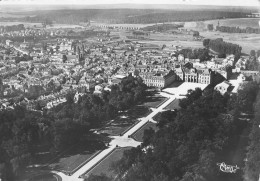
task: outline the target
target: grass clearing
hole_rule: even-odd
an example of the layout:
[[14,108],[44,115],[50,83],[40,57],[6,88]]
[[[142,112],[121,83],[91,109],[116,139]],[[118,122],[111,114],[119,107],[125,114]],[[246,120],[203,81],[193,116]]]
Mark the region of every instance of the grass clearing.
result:
[[176,110],[180,109],[179,102],[181,101],[178,99],[174,99],[174,100],[164,108],[167,110],[171,110],[178,109]]
[[60,158],[58,163],[56,164],[52,164],[51,167],[52,167],[56,170],[59,170],[63,172],[64,173],[69,174],[73,173],[83,164],[89,161],[93,156],[94,155],[100,151],[96,151],[94,152],[87,152],[80,154],[73,155],[61,158]]
[[158,118],[161,114],[163,112],[160,112],[156,114],[153,118],[154,121],[158,122]]
[[60,176],[50,172],[49,170],[45,170],[41,168],[29,168],[31,169],[26,169],[26,171],[23,171],[22,174],[19,174],[18,178],[14,179],[17,181],[62,181],[62,178]]
[[124,148],[117,148],[113,151],[105,158],[91,170],[85,175],[84,174],[83,178],[87,178],[88,176],[92,174],[95,175],[100,175],[104,174],[109,177],[115,178],[116,177],[116,173],[113,172],[113,170],[111,170],[111,164],[116,161],[120,160],[123,156],[124,151],[127,150],[131,149],[133,147],[126,147]]
[[59,156],[49,164],[49,167],[53,170],[58,170],[66,174],[70,174],[75,172],[76,171],[83,165],[86,163],[95,155],[101,150],[105,149],[106,148],[104,143],[100,139],[96,138],[95,139],[91,141],[87,140],[84,145],[83,143],[81,144],[75,145],[66,151],[66,152]]
[[156,125],[156,124],[151,122],[147,122],[144,126],[141,127],[138,131],[134,133],[131,137],[137,141],[142,142],[143,140],[144,131],[147,129],[150,129],[151,128],[156,131],[159,129]]

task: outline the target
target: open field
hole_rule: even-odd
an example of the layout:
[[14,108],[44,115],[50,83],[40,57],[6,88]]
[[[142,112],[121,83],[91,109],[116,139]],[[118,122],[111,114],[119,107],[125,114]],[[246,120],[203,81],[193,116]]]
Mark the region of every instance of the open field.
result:
[[53,26],[49,27],[48,25],[47,29],[60,28],[84,28],[84,27],[79,25],[65,24],[53,24]]
[[[12,18],[21,18],[27,16],[27,15],[20,14],[16,13],[10,13],[0,12],[0,18],[4,17],[5,18],[9,17]],[[31,14],[30,16],[32,16]]]
[[155,44],[160,46],[165,45],[169,47],[174,46],[180,46],[184,48],[203,48],[203,46],[202,42],[198,41],[186,41],[170,40],[172,41],[168,40],[163,41],[157,40],[141,40],[137,42],[144,43],[150,43]]
[[146,124],[135,133],[131,136],[137,141],[142,142],[143,140],[144,131],[147,129],[150,129],[151,128],[156,131],[158,130],[158,128],[155,123],[149,122],[146,123]]
[[258,28],[260,27],[259,24],[260,18],[239,18],[237,19],[223,19],[209,20],[205,21],[189,22],[185,22],[184,25],[185,28],[189,28],[196,29],[200,30],[207,29],[207,24],[213,24],[214,28],[215,27],[218,25],[218,21],[220,26],[238,27],[243,28],[250,27],[254,28]]
[[100,175],[104,174],[109,177],[115,178],[116,176],[116,174],[109,168],[111,168],[111,164],[116,161],[120,160],[123,156],[124,151],[127,150],[131,149],[131,147],[126,147],[122,148],[118,148],[116,149],[104,159],[91,170],[87,173],[86,177],[87,176],[91,174],[96,175]]
[[241,28],[251,27],[254,28],[260,28],[260,18],[241,18],[239,19],[229,19],[213,20],[194,22],[186,22],[184,27],[190,29],[192,29],[200,31],[200,35],[206,38],[214,39],[219,38],[223,38],[223,40],[229,42],[240,45],[242,48],[242,52],[248,54],[249,54],[251,50],[255,50],[259,49],[260,41],[260,35],[258,34],[235,33],[230,33],[218,32],[212,31],[214,32],[205,31],[207,28],[207,24],[213,24],[215,27],[219,21],[220,26],[226,26],[235,27],[239,26]]
[[166,41],[193,41],[193,36],[188,34],[182,33],[172,34],[174,33],[151,33],[149,37],[148,35],[147,39],[151,40]]
[[[232,43],[240,45],[242,48],[242,53],[249,54],[251,50],[257,50],[259,49],[260,41],[260,34],[255,34],[235,33],[229,33],[217,32],[213,31],[213,32],[206,31],[202,31],[201,33],[200,31],[200,35],[206,38],[214,39],[219,38],[223,38],[223,40]],[[174,39],[174,38],[166,40],[155,40],[141,40],[137,42],[144,43],[150,43],[155,44],[161,46],[164,44],[167,46],[180,46],[184,48],[203,48],[203,43],[200,41],[194,41],[187,37],[187,40],[179,40],[179,37]],[[173,36],[177,36],[179,35],[175,35]],[[184,39],[182,38],[184,37],[180,38],[180,39]]]
[[[219,20],[220,25],[227,26],[238,26],[242,28],[245,28],[249,26],[255,28],[260,28],[259,24],[260,18],[242,18],[238,19],[229,19],[213,20],[194,22],[186,22],[184,27],[188,29],[199,30],[201,36],[212,39],[219,38],[223,38],[224,41],[230,42],[235,44],[239,44],[242,48],[242,53],[249,54],[252,49],[259,50],[260,40],[260,34],[231,33],[226,33],[218,32],[212,31],[214,32],[205,31],[207,27],[207,24],[213,24],[216,26]],[[194,41],[192,35],[183,34],[181,33],[177,34],[161,33],[151,33],[147,38],[143,40],[139,39],[133,39],[136,41],[143,43],[148,43],[155,44],[159,46],[165,45],[168,46],[180,46],[184,48],[203,48],[203,45],[201,41]],[[132,36],[130,32],[122,30],[119,32],[111,32],[111,35],[119,36],[120,38],[124,39],[128,36]],[[171,23],[177,23],[176,21]],[[139,25],[134,25],[137,26]]]
[[220,27],[221,26],[231,26],[235,27],[239,26],[241,28],[251,27],[254,28],[260,28],[259,24],[260,18],[240,18],[238,19],[227,19],[215,20],[211,20],[205,21],[205,24],[213,24],[215,27],[218,23],[219,20]]
[[[174,34],[170,33],[151,33],[149,37],[148,35],[145,39],[130,39],[130,40],[142,43],[154,44],[159,46],[162,47],[163,45],[170,46],[181,46],[185,48],[203,48],[203,44],[201,41],[197,41],[193,40],[193,37],[194,36],[183,33]],[[113,31],[109,34],[112,36],[119,37],[122,39],[129,39],[126,37],[132,36],[132,33],[128,31],[124,30],[120,30],[122,31]]]
[[[232,26],[236,27],[238,26],[241,28],[251,27],[254,28],[258,28],[260,27],[259,24],[260,18],[236,18],[232,19],[219,19],[202,21],[190,22],[167,22],[167,24],[184,24],[184,27],[187,28],[196,28],[205,29],[207,28],[207,24],[212,24],[215,26],[217,26],[219,21],[220,26]],[[149,26],[155,25],[155,23],[147,24],[109,24],[95,23],[91,23],[94,25],[106,25],[118,27],[124,27],[143,28]],[[163,24],[161,23],[156,23],[159,24]]]

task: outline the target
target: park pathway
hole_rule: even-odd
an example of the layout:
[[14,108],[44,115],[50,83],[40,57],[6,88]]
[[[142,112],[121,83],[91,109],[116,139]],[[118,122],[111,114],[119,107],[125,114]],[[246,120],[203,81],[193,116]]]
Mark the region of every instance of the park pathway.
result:
[[151,113],[146,117],[140,118],[140,122],[133,127],[124,134],[125,135],[119,136],[114,136],[110,137],[114,139],[109,143],[109,147],[101,152],[96,156],[84,165],[78,170],[70,176],[65,174],[61,172],[53,171],[53,173],[55,173],[61,177],[63,181],[83,181],[84,179],[79,177],[82,175],[87,172],[91,169],[113,151],[117,146],[120,147],[136,147],[142,143],[138,142],[131,138],[128,137],[132,135],[132,134],[139,130],[144,125],[149,121],[154,122],[153,117],[158,113],[162,111],[168,105],[174,100],[178,97],[174,95],[170,95],[166,93],[161,92],[160,94],[165,97],[170,98],[160,106],[158,108],[152,109],[152,113]]

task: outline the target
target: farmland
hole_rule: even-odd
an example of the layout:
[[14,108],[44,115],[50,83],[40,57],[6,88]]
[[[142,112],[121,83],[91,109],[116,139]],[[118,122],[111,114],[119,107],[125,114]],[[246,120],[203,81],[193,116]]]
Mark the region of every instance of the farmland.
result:
[[188,29],[192,29],[200,31],[200,35],[206,38],[214,39],[219,38],[223,38],[223,40],[229,42],[240,45],[242,48],[242,52],[248,54],[253,49],[258,49],[260,42],[260,35],[258,34],[235,33],[229,33],[217,32],[213,31],[213,32],[206,31],[207,24],[213,24],[215,28],[219,21],[220,26],[226,26],[235,27],[239,26],[241,28],[251,27],[254,28],[259,28],[259,23],[260,19],[258,18],[241,18],[239,19],[231,19],[213,20],[194,22],[186,22],[184,26],[184,27]]
[[[162,47],[162,45],[165,45],[169,47],[173,45],[174,46],[181,46],[185,48],[203,48],[203,45],[201,41],[196,41],[194,40],[192,35],[187,34],[183,33],[175,33],[175,34],[168,32],[169,33],[164,32],[166,33],[150,33],[150,35],[144,39],[131,39],[131,40],[140,42],[141,43],[154,44],[160,46],[158,47]],[[129,39],[126,37],[132,36],[132,33],[128,31],[123,31],[123,30],[119,32],[111,32],[110,36],[116,36],[121,38],[122,39]]]
[[184,25],[185,28],[190,28],[199,30],[203,30],[207,28],[207,24],[213,24],[214,27],[218,25],[218,21],[219,23],[219,25],[222,26],[238,27],[243,28],[249,27],[254,28],[259,28],[259,23],[260,19],[258,18],[240,18],[238,19],[219,19],[213,20],[201,21],[185,22]]
[[0,18],[8,18],[6,17],[15,18],[19,18],[27,16],[25,15],[24,15],[16,13],[8,13],[0,12]]
[[215,20],[211,20],[205,21],[205,24],[213,24],[215,27],[218,23],[219,20],[219,22],[220,26],[232,26],[236,27],[239,26],[241,28],[251,27],[254,28],[259,28],[259,24],[260,18],[241,18],[239,19],[229,19]]
[[[184,23],[184,27],[188,29],[197,30],[199,31],[201,36],[212,39],[219,38],[223,38],[224,41],[230,42],[235,44],[239,44],[242,48],[242,53],[248,54],[253,49],[258,49],[260,42],[260,35],[256,34],[234,33],[229,33],[217,32],[213,31],[211,32],[207,31],[207,24],[212,24],[215,26],[217,25],[219,20],[220,26],[234,26],[234,27],[238,26],[242,28],[250,27],[255,28],[259,27],[259,23],[260,19],[258,18],[241,18],[239,19],[226,19],[214,20],[186,22]],[[143,39],[134,39],[141,43],[148,43],[155,44],[159,46],[165,45],[168,46],[180,46],[184,48],[203,48],[202,42],[194,40],[192,35],[187,34],[179,32],[175,30],[175,34],[170,32],[171,31],[159,33],[152,33],[148,36]],[[133,34],[129,31],[121,31],[119,32],[111,32],[111,35],[119,36],[120,38],[125,39]],[[144,24],[133,24],[133,27],[144,27]],[[131,24],[127,24],[127,26],[132,26]],[[181,23],[179,22],[170,22],[173,23]],[[151,25],[150,23],[146,25]]]

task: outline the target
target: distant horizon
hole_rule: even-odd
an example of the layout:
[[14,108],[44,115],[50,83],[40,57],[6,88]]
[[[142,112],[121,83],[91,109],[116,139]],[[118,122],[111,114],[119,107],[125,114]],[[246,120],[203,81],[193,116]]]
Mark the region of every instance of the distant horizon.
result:
[[128,3],[106,4],[45,4],[30,4],[30,6],[27,5],[29,4],[1,4],[2,2],[0,1],[0,12],[14,12],[35,11],[53,10],[72,9],[162,9],[169,10],[184,9],[182,10],[189,9],[199,9],[200,7],[203,9],[218,9],[222,8],[227,9],[252,9],[256,10],[260,13],[260,7],[252,6],[238,6],[232,5],[234,6],[228,5],[214,5],[200,4],[202,5],[196,4],[146,4]]
[[95,5],[118,5],[116,4],[127,5],[129,4],[134,5],[144,4],[151,5],[197,5],[216,6],[247,6],[251,7],[252,6],[256,6],[260,7],[260,1],[258,0],[246,0],[248,1],[240,0],[217,0],[213,1],[203,0],[43,0],[2,0],[1,2],[0,0],[0,5],[29,5],[27,4],[34,5]]

